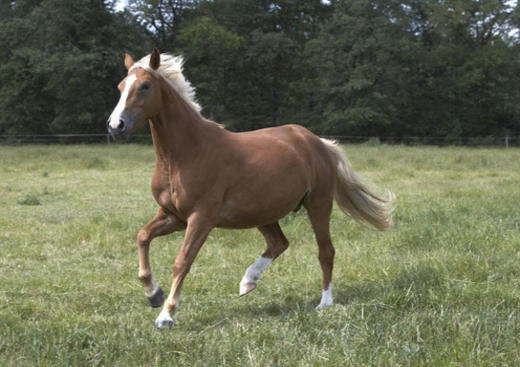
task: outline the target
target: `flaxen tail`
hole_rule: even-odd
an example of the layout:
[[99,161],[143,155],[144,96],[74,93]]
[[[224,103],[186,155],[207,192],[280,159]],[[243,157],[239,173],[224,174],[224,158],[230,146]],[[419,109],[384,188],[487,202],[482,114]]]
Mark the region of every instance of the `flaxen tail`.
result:
[[323,139],[322,140],[337,163],[337,177],[334,197],[337,203],[342,210],[359,222],[371,225],[379,230],[384,230],[392,225],[392,220],[391,216],[393,199],[391,194],[388,200],[372,192],[367,185],[353,170],[342,149],[334,141]]

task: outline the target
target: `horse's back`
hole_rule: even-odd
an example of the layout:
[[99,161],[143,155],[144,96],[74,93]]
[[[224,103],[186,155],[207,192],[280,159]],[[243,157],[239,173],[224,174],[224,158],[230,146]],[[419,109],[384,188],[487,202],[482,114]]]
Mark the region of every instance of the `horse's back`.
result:
[[267,128],[249,132],[231,134],[231,140],[226,144],[229,149],[225,176],[228,183],[220,226],[228,227],[266,224],[274,222],[299,206],[304,198],[315,188],[320,187],[320,180],[331,180],[331,159],[321,139],[300,125],[285,125],[279,127]]
[[335,169],[335,164],[326,145],[323,143],[322,139],[301,125],[293,124],[276,127],[267,128],[250,132],[251,135],[258,134],[264,134],[272,138],[281,140],[286,144],[290,146],[297,155],[305,160],[309,166],[308,168],[312,170],[314,175],[319,175],[321,176],[329,174]]
[[327,150],[320,138],[301,125],[291,124],[245,132],[235,134],[236,141],[232,144],[243,152],[236,155],[257,161],[269,162],[274,166],[288,164],[301,167],[309,178],[317,166],[330,164],[331,160]]
[[265,159],[271,159],[282,162],[291,162],[297,165],[301,165],[306,172],[307,176],[328,176],[335,172],[335,164],[326,145],[323,143],[322,139],[301,125],[291,124],[275,127],[265,128],[248,132],[238,133],[237,135],[241,141],[241,146],[247,146],[246,150],[250,151],[261,156]]

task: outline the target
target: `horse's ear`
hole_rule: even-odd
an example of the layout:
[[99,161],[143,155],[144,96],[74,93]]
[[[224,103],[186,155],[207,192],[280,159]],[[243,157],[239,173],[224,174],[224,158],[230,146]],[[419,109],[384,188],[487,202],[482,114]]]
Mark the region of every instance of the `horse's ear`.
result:
[[127,70],[128,70],[134,65],[134,61],[132,57],[128,54],[125,54],[124,63]]
[[160,64],[160,53],[158,49],[154,47],[154,48],[151,54],[150,59],[149,65],[151,69],[156,70],[159,68]]

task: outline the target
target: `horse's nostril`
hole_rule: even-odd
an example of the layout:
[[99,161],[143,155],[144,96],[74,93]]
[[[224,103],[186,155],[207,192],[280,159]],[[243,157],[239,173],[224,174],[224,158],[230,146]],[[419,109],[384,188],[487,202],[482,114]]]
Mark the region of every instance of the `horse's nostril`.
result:
[[120,119],[119,122],[119,124],[117,128],[120,130],[123,130],[125,126],[125,125],[124,121]]

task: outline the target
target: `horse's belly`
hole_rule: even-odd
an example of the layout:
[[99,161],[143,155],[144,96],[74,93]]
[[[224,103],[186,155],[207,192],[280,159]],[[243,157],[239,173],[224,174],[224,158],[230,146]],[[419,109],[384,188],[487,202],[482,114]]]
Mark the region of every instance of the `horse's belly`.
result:
[[267,194],[250,192],[246,194],[231,196],[225,199],[223,203],[218,217],[217,226],[224,228],[246,228],[255,227],[276,222],[298,207],[305,196],[306,188],[296,188],[290,193],[286,192],[282,193],[273,193]]
[[242,213],[238,216],[236,212],[231,215],[225,215],[220,216],[217,222],[216,227],[222,228],[235,229],[258,227],[259,226],[274,223],[278,221],[289,213],[292,209],[287,209],[289,210],[280,211],[276,213]]

